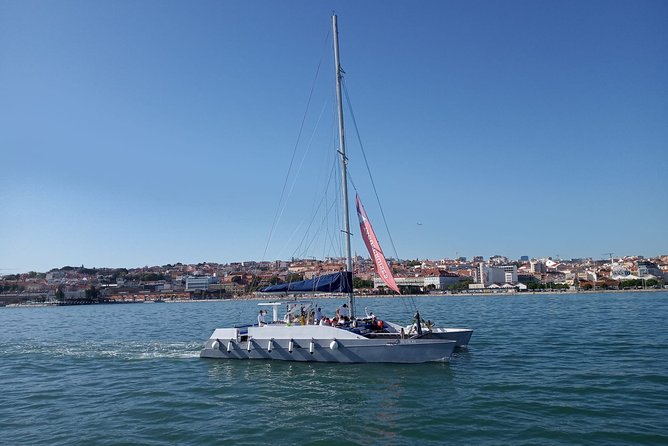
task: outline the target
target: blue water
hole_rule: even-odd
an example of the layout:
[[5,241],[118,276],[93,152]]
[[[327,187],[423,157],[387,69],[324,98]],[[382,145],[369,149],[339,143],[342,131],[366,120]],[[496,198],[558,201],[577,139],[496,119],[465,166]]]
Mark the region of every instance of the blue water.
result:
[[[331,444],[335,441],[362,445],[445,444],[537,444],[563,445],[668,444],[668,292],[619,294],[421,297],[415,299],[424,317],[435,320],[442,326],[462,326],[475,328],[469,351],[457,353],[448,364],[402,365],[352,365],[204,360],[197,357],[202,344],[216,327],[255,320],[256,302],[171,303],[42,308],[0,308],[0,444],[97,445],[136,444]],[[367,306],[379,315],[398,315],[387,319],[409,323],[410,310],[403,299],[359,299],[359,309]],[[320,301],[329,314],[342,301]]]

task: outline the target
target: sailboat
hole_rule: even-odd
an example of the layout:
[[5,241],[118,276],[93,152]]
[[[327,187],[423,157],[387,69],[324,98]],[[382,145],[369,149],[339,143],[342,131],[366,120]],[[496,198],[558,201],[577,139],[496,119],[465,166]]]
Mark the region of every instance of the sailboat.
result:
[[[467,344],[472,331],[467,329],[436,329],[425,323],[417,311],[414,325],[406,327],[389,322],[377,320],[374,316],[362,318],[356,316],[352,282],[352,262],[349,214],[347,164],[344,130],[341,85],[342,70],[340,65],[337,18],[334,14],[332,20],[336,77],[336,92],[338,109],[339,149],[342,179],[341,190],[343,201],[343,232],[345,236],[346,261],[345,270],[307,280],[271,286],[261,290],[267,293],[302,293],[313,292],[346,294],[348,298],[346,307],[351,313],[342,316],[333,325],[315,324],[303,315],[310,314],[312,304],[308,302],[272,302],[259,304],[273,309],[273,318],[265,324],[262,310],[258,319],[258,324],[215,329],[199,355],[204,358],[233,359],[266,359],[277,360],[345,363],[421,363],[448,360],[456,347]],[[360,199],[356,195],[356,207],[362,236],[376,267],[376,271],[389,288],[400,294],[399,290]],[[284,305],[288,305],[285,319],[279,318],[279,311]]]

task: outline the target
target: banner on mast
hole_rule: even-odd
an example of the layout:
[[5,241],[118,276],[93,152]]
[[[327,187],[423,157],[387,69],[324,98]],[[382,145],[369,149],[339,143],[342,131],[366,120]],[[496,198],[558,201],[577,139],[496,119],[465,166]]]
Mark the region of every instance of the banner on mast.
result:
[[376,236],[358,195],[356,193],[356,204],[358,217],[363,240],[375,265],[376,271],[385,284],[400,295],[401,293],[392,274],[386,259],[379,244]]

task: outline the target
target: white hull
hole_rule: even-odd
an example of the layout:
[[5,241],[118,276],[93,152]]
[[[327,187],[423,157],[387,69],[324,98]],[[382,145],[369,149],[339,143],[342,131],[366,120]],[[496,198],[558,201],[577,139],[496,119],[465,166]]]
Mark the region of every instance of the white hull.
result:
[[[426,324],[422,325],[423,334],[419,339],[432,339],[451,340],[456,342],[456,348],[466,348],[468,345],[473,332],[473,329],[459,328],[441,328],[433,327],[429,329]],[[412,326],[403,327],[397,324],[385,321],[388,330],[395,335],[398,336],[401,329],[410,336],[416,334],[411,331]]]
[[299,326],[269,325],[264,327],[249,327],[248,334],[241,334],[238,329],[217,329],[207,342],[200,355],[204,358],[231,359],[265,359],[291,361],[347,363],[419,363],[437,361],[448,361],[457,343],[453,340],[441,339],[400,339],[368,338],[340,328],[324,326]]
[[430,333],[425,334],[424,338],[431,339],[435,339],[452,340],[456,342],[456,348],[467,348],[473,332],[473,329],[455,328],[432,328]]

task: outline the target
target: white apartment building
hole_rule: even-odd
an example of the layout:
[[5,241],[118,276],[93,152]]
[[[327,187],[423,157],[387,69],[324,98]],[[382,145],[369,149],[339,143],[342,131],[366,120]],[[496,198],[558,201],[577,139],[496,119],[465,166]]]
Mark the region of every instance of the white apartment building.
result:
[[[439,276],[425,276],[403,277],[395,277],[395,281],[398,286],[411,286],[418,287],[425,290],[431,285],[433,285],[435,290],[447,290],[450,285],[458,283],[462,279],[460,276],[450,275],[443,275]],[[383,287],[387,285],[378,277],[374,277],[374,288]]]
[[481,262],[476,270],[476,283],[484,285],[489,285],[495,283],[515,283],[518,281],[516,265],[488,266]]
[[547,270],[546,266],[543,262],[535,260],[531,260],[530,263],[530,272],[533,273],[545,273]]

